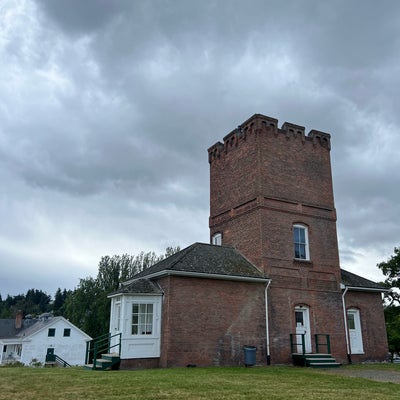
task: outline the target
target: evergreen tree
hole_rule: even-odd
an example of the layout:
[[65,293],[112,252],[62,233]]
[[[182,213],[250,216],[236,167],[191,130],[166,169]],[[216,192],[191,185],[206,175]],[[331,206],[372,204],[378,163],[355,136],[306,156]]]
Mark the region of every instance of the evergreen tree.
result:
[[63,292],[59,287],[56,292],[54,297],[54,301],[52,307],[52,311],[55,316],[64,316],[65,310],[65,304],[67,297],[73,292],[70,290],[68,291],[64,288]]

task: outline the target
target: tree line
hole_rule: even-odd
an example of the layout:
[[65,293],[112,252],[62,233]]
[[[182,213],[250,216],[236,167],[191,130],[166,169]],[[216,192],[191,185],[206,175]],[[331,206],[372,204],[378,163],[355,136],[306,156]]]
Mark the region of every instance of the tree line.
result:
[[4,301],[0,294],[0,318],[15,318],[18,311],[22,311],[25,317],[29,315],[35,317],[43,313],[50,312],[55,316],[63,316],[92,337],[96,337],[109,331],[110,305],[110,300],[107,295],[117,290],[120,284],[136,274],[179,251],[180,247],[167,247],[164,254],[158,255],[154,252],[141,252],[136,255],[122,254],[124,255],[103,256],[99,262],[97,276],[80,279],[78,286],[73,290],[58,288],[54,296],[54,300],[45,292],[35,289],[29,289],[27,293],[14,296],[8,295]]

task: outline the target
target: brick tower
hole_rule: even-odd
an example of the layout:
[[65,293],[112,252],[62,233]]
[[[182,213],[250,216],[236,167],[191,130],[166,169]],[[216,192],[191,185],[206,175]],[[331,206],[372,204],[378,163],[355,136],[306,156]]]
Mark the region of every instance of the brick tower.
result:
[[343,313],[340,283],[340,271],[336,227],[336,215],[333,192],[330,158],[330,135],[313,129],[306,136],[304,127],[285,122],[279,130],[277,120],[260,114],[255,114],[208,150],[210,167],[210,215],[209,224],[212,243],[235,247],[271,279],[268,297],[268,309],[270,321],[271,357],[274,363],[289,362],[291,357],[290,334],[298,332],[303,328],[307,330],[308,351],[315,351],[314,334],[329,334],[333,353],[340,362],[346,359]]

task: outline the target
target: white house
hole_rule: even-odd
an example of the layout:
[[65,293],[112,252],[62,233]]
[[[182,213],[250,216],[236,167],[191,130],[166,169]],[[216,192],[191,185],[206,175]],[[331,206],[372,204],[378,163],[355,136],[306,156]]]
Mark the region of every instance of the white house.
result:
[[22,314],[18,314],[16,319],[0,319],[0,364],[4,364],[18,361],[28,366],[33,360],[45,364],[47,354],[55,355],[65,361],[70,365],[85,365],[85,360],[86,342],[92,338],[63,317],[53,317],[49,314],[45,314],[35,319],[27,318],[23,319]]

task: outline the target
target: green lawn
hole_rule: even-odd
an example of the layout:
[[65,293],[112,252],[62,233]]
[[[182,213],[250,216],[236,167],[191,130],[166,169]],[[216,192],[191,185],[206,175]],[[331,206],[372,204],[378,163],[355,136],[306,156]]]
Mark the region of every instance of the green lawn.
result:
[[[2,368],[0,370],[0,400],[14,399],[35,400],[49,399],[60,400],[81,400],[138,399],[142,400],[153,399],[185,399],[294,399],[298,400],[319,399],[335,399],[356,398],[365,400],[400,399],[400,384],[377,382],[367,379],[346,377],[308,368],[285,367],[223,368],[187,368],[132,371],[111,371],[103,372],[86,370],[79,368],[56,368],[52,369],[36,368]],[[379,366],[389,372],[396,370],[400,373],[400,366]],[[341,368],[376,368],[370,366],[364,367],[351,366]]]

